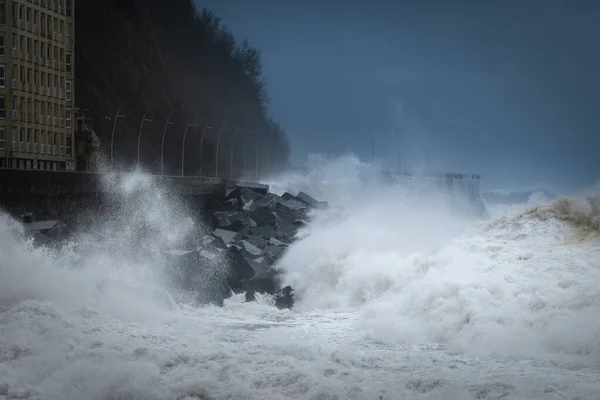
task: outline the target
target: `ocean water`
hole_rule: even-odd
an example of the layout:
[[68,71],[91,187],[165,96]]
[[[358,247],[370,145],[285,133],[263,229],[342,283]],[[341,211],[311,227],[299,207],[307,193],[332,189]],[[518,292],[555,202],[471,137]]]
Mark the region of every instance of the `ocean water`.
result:
[[561,199],[491,212],[483,221],[459,211],[442,196],[386,187],[377,181],[377,166],[363,164],[351,157],[313,160],[310,173],[278,177],[268,181],[276,192],[305,190],[321,200],[330,200],[332,207],[315,214],[311,223],[279,263],[287,282],[296,289],[297,303],[293,310],[278,310],[266,296],[247,304],[242,296],[233,296],[221,308],[172,302],[165,284],[159,249],[180,246],[196,228],[184,209],[154,186],[150,177],[135,174],[124,182],[108,181],[118,205],[115,218],[99,222],[77,243],[60,250],[34,248],[23,236],[20,225],[4,214],[0,218],[0,399],[187,399],[600,399],[600,205],[597,197]]

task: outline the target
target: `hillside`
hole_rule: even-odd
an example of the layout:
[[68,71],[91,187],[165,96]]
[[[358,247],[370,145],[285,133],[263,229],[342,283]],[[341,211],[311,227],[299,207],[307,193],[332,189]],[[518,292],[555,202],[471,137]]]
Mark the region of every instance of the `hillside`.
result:
[[[151,122],[145,123],[141,147],[141,160],[145,167],[155,172],[160,171],[160,151],[163,132],[168,115],[175,124],[168,127],[165,143],[165,168],[167,173],[180,174],[182,139],[188,120],[199,128],[190,128],[186,141],[185,174],[215,174],[215,151],[218,133],[221,129],[219,160],[219,176],[229,176],[230,155],[233,132],[237,129],[234,140],[234,175],[243,175],[244,146],[247,173],[254,174],[256,151],[258,146],[260,172],[275,170],[277,158],[281,166],[286,165],[289,155],[289,144],[282,129],[267,116],[267,99],[260,60],[260,52],[244,42],[238,43],[226,29],[218,17],[206,10],[197,11],[192,0],[107,0],[103,1],[77,0],[76,8],[76,101],[79,108],[88,110],[86,116],[93,118],[95,131],[99,135],[105,153],[110,155],[110,141],[113,119],[120,104],[124,118],[118,120],[114,143],[115,163],[127,168],[135,166],[137,158],[137,137],[145,109]],[[205,123],[214,129],[207,129],[200,158],[200,129]]]

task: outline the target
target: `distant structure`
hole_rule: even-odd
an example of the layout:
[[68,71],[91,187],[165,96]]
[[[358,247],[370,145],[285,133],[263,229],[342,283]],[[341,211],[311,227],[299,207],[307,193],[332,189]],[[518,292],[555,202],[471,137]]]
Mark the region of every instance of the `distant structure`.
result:
[[74,141],[74,124],[72,120],[74,95],[74,0],[0,0],[0,168],[11,168],[37,170],[76,171],[76,159]]

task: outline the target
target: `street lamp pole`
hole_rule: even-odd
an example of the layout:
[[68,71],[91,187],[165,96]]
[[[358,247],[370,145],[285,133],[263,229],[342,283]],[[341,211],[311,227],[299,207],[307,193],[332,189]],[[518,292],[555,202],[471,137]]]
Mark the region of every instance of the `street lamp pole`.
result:
[[188,120],[184,133],[182,144],[182,157],[181,155],[182,162],[181,175],[183,178],[184,174],[184,164],[185,146],[185,142],[188,130],[191,127],[195,127],[197,126],[193,125],[190,124],[191,120],[191,115],[190,118]]
[[203,151],[203,143],[205,135],[206,130],[209,129],[213,129],[212,127],[208,126],[208,120],[206,120],[201,132],[200,142],[199,153],[199,170],[201,175],[203,166],[202,162],[203,158],[202,156],[203,154],[202,149]]
[[117,112],[114,120],[113,125],[111,136],[111,168],[113,167],[113,163],[114,145],[114,136],[118,119],[120,118],[124,118],[125,116],[120,114],[121,106],[121,104],[119,104]]
[[218,133],[217,139],[216,150],[216,154],[215,173],[215,177],[218,177],[219,159],[219,150],[221,133],[222,133],[224,125],[224,121],[222,121],[221,124],[221,126]]
[[137,164],[138,170],[140,167],[140,149],[141,137],[143,129],[143,127],[145,122],[154,122],[150,119],[146,118],[147,114],[147,109],[146,109],[143,116],[140,126],[139,135],[138,133],[137,153]]
[[238,131],[237,126],[236,126],[232,134],[231,148],[230,151],[230,179],[233,179],[233,168],[234,152],[234,148],[235,136]]
[[246,132],[244,136],[243,153],[243,170],[244,176],[245,176],[247,172],[246,169],[246,152],[247,146],[248,132]]
[[259,175],[259,155],[260,137],[258,133],[256,136],[257,143],[256,144],[256,149],[255,168],[255,173],[257,179]]
[[161,175],[164,175],[164,146],[165,136],[169,125],[173,125],[175,123],[170,122],[171,113],[169,113],[163,132],[161,146]]

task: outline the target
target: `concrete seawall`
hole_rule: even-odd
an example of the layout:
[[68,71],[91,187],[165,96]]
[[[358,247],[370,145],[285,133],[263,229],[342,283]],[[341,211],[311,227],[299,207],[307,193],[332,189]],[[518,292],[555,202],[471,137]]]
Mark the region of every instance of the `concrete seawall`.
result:
[[[112,189],[106,182],[113,179],[122,179],[127,174],[117,174],[105,175],[97,173],[64,172],[0,169],[0,207],[14,216],[27,212],[34,212],[41,219],[61,219],[71,223],[92,218],[96,218],[110,211],[111,193]],[[186,203],[197,209],[202,204],[212,198],[222,198],[225,194],[228,185],[233,183],[219,178],[199,177],[153,176],[156,185],[165,189],[166,193],[179,197]],[[268,191],[267,185],[252,184],[264,190]]]

